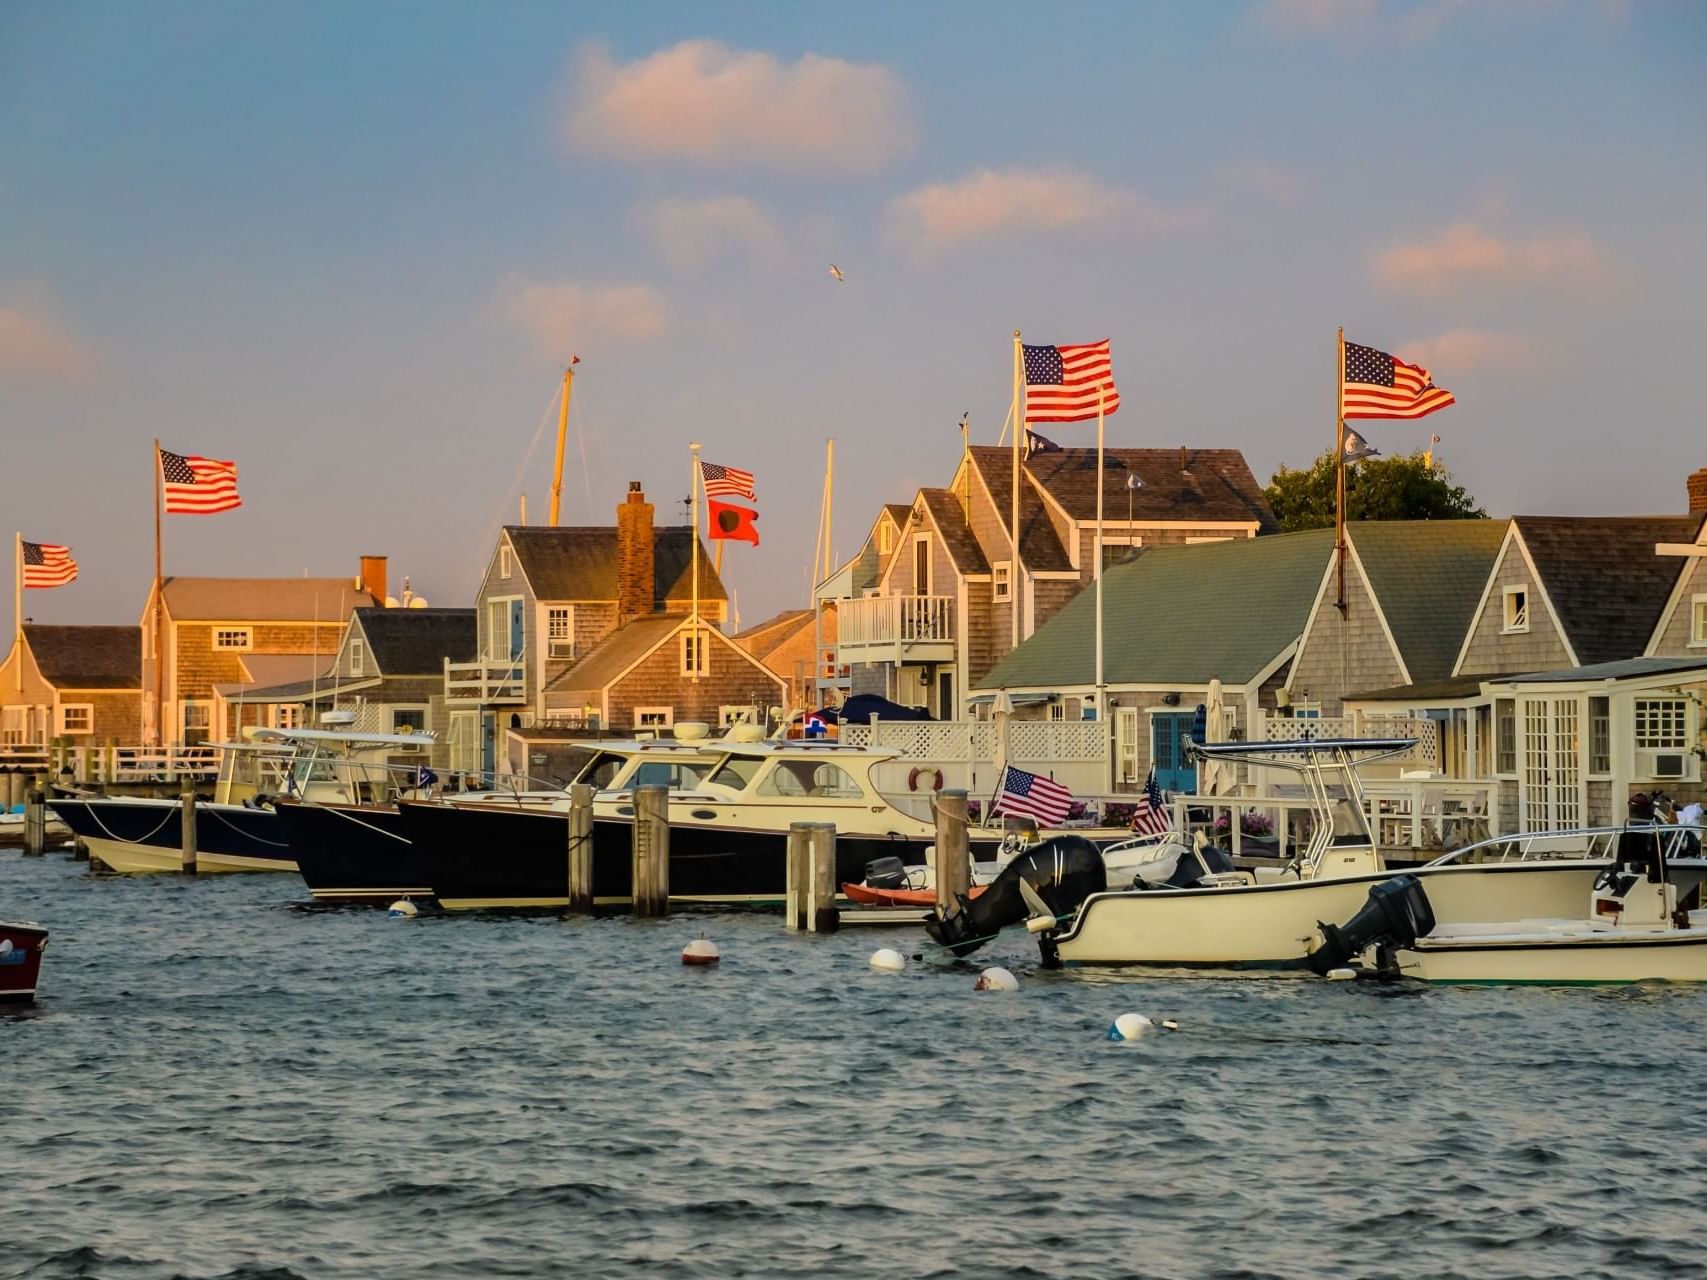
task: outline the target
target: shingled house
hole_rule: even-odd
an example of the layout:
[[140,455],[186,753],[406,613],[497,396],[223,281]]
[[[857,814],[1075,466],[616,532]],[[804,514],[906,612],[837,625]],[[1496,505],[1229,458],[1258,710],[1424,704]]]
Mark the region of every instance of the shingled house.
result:
[[[969,446],[948,488],[921,488],[895,536],[895,545],[872,586],[861,593],[852,581],[838,620],[838,661],[851,667],[851,691],[877,693],[908,705],[923,705],[940,718],[956,717],[970,689],[1013,648],[1014,640],[1031,636],[1095,577],[1097,470],[1094,449],[1065,448],[1033,453],[1020,466],[1018,558],[1012,541],[1013,455],[1009,449]],[[1103,474],[1102,558],[1111,565],[1150,548],[1252,538],[1275,527],[1272,512],[1241,453],[1222,449],[1107,449]]]
[[0,668],[0,746],[44,746],[56,737],[69,737],[74,744],[134,745],[141,740],[141,701],[140,628],[133,626],[23,624],[21,644],[16,643]]

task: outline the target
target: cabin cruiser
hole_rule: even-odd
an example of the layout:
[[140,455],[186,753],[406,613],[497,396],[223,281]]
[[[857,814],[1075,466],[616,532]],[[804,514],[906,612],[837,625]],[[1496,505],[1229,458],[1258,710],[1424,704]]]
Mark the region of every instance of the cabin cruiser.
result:
[[[1199,744],[1198,756],[1288,771],[1298,776],[1310,800],[1311,830],[1305,849],[1285,867],[1238,871],[1224,851],[1194,842],[1139,870],[1132,888],[1057,900],[1047,920],[1029,898],[1016,910],[1017,896],[986,893],[948,920],[933,917],[933,936],[963,955],[1004,925],[1029,916],[1046,958],[1072,964],[1285,968],[1303,967],[1318,938],[1318,921],[1347,920],[1363,905],[1371,887],[1392,878],[1380,865],[1358,768],[1408,750],[1413,743],[1400,739],[1324,739],[1285,742]],[[1620,829],[1604,828],[1566,833],[1527,833],[1486,840],[1444,856],[1412,872],[1426,885],[1437,919],[1459,923],[1574,914],[1607,862]]]
[[[412,764],[400,772],[393,758],[418,751],[433,740],[431,735],[362,733],[341,727],[290,730],[249,727],[239,742],[219,744],[221,760],[213,798],[196,804],[196,871],[203,872],[297,871],[297,865],[274,803],[276,797],[373,802],[389,799],[420,767]],[[92,859],[113,872],[139,873],[183,870],[181,804],[178,798],[113,798],[82,796],[50,799],[49,807],[87,845]]]
[[46,928],[33,922],[16,922],[0,921],[0,1003],[26,1003],[34,1000],[38,984],[42,955],[47,945],[49,934]]

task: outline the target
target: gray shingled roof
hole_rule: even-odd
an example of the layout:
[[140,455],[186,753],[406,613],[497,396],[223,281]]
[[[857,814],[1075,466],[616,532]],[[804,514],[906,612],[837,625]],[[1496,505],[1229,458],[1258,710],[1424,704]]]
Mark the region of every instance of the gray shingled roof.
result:
[[[1299,638],[1334,546],[1333,530],[1315,530],[1248,539],[1153,549],[1104,573],[1105,680],[1111,684],[1203,685],[1216,676],[1231,684],[1246,684]],[[1094,683],[1095,592],[1088,586],[977,684],[983,690],[1076,687]]]
[[[1220,522],[1255,521],[1263,531],[1273,530],[1276,523],[1268,502],[1241,451],[1232,449],[1185,449],[1185,467],[1181,467],[1181,449],[1111,448],[1104,449],[1103,490],[1105,519],[1125,520],[1128,500],[1127,473],[1137,473],[1144,486],[1131,492],[1134,521]],[[1076,521],[1096,520],[1096,450],[1089,448],[1063,448],[1059,452],[1035,453],[1023,464],[1033,477]]]
[[167,610],[175,621],[205,620],[243,622],[284,621],[343,623],[353,608],[375,605],[373,597],[349,578],[221,578],[166,577],[163,589]]
[[[1548,683],[1615,680],[1686,673],[1699,670],[1707,675],[1707,655],[1696,657],[1641,657],[1590,664],[1571,669],[1530,673],[1504,678],[1504,683]],[[1481,677],[1489,681],[1499,681],[1499,677]]]
[[962,574],[989,574],[990,567],[967,522],[958,497],[949,489],[928,488],[919,490],[931,517],[958,572]]
[[[600,601],[617,599],[617,531],[615,526],[510,526],[505,527],[528,579],[540,600]],[[693,595],[690,550],[694,543],[692,526],[654,527],[654,607],[668,600],[688,600]],[[700,600],[726,601],[726,594],[702,543],[698,547]]]
[[[587,653],[585,657],[548,683],[547,690],[586,691],[603,689],[632,664],[648,653],[672,633],[690,622],[686,614],[659,614],[636,619],[610,633]],[[701,626],[708,632],[715,628],[702,617]]]
[[141,689],[141,628],[137,626],[25,624],[24,637],[43,679],[56,687],[71,689]]
[[754,657],[762,660],[801,630],[814,624],[815,612],[811,609],[789,609],[776,615],[731,637]]
[[[1072,571],[1073,565],[1034,488],[1022,479],[1019,520],[1021,532],[1020,554],[1025,566],[1033,572]],[[971,458],[992,498],[1005,537],[1009,534],[1012,505],[1012,450],[990,446],[973,446],[970,450]]]
[[1459,520],[1455,521],[1373,521],[1348,523],[1348,536],[1386,618],[1412,680],[1419,685],[1449,677],[1509,523],[1503,520]]
[[1695,514],[1684,516],[1582,517],[1514,517],[1522,538],[1579,662],[1589,665],[1633,657],[1644,652],[1677,580],[1681,565],[1676,559],[1654,555],[1655,543],[1693,542],[1704,519]]
[[463,662],[474,660],[477,649],[476,609],[470,608],[363,608],[355,611],[377,669],[386,676],[431,675],[442,674],[444,661]]

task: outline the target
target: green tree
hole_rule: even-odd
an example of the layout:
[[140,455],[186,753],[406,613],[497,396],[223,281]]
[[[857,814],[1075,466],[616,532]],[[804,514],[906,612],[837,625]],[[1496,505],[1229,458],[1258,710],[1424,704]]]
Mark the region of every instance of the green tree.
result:
[[[1432,520],[1486,518],[1486,513],[1463,486],[1454,484],[1449,473],[1431,464],[1425,453],[1368,458],[1347,467],[1347,520]],[[1307,471],[1280,467],[1264,491],[1283,533],[1334,525],[1335,473],[1333,450],[1323,453]]]

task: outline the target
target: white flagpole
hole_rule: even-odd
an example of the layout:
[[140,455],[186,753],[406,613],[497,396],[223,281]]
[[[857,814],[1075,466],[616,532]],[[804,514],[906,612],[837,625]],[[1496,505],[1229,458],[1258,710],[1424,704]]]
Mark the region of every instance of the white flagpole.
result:
[[1019,529],[1021,454],[1020,439],[1024,422],[1023,360],[1020,329],[1014,330],[1014,370],[1013,397],[1011,413],[1013,425],[1011,515],[1011,540],[1010,587],[1012,626],[1011,647],[1016,650],[1020,642],[1020,600],[1022,576],[1018,543]]
[[699,568],[698,555],[700,547],[699,522],[701,471],[699,458],[700,444],[693,441],[690,445],[692,464],[692,475],[690,491],[692,509],[692,538],[690,552],[692,595],[690,632],[693,661],[690,678],[697,683],[700,668],[699,593]]
[[20,693],[23,689],[23,658],[22,654],[23,640],[22,628],[23,624],[23,557],[21,531],[15,534],[15,609],[16,629],[13,656],[16,673],[16,688]]
[[1099,385],[1099,402],[1097,424],[1097,491],[1094,581],[1096,634],[1095,641],[1095,681],[1097,697],[1097,719],[1103,719],[1104,667],[1103,597],[1102,586],[1103,567],[1104,477],[1104,447],[1105,389]]

